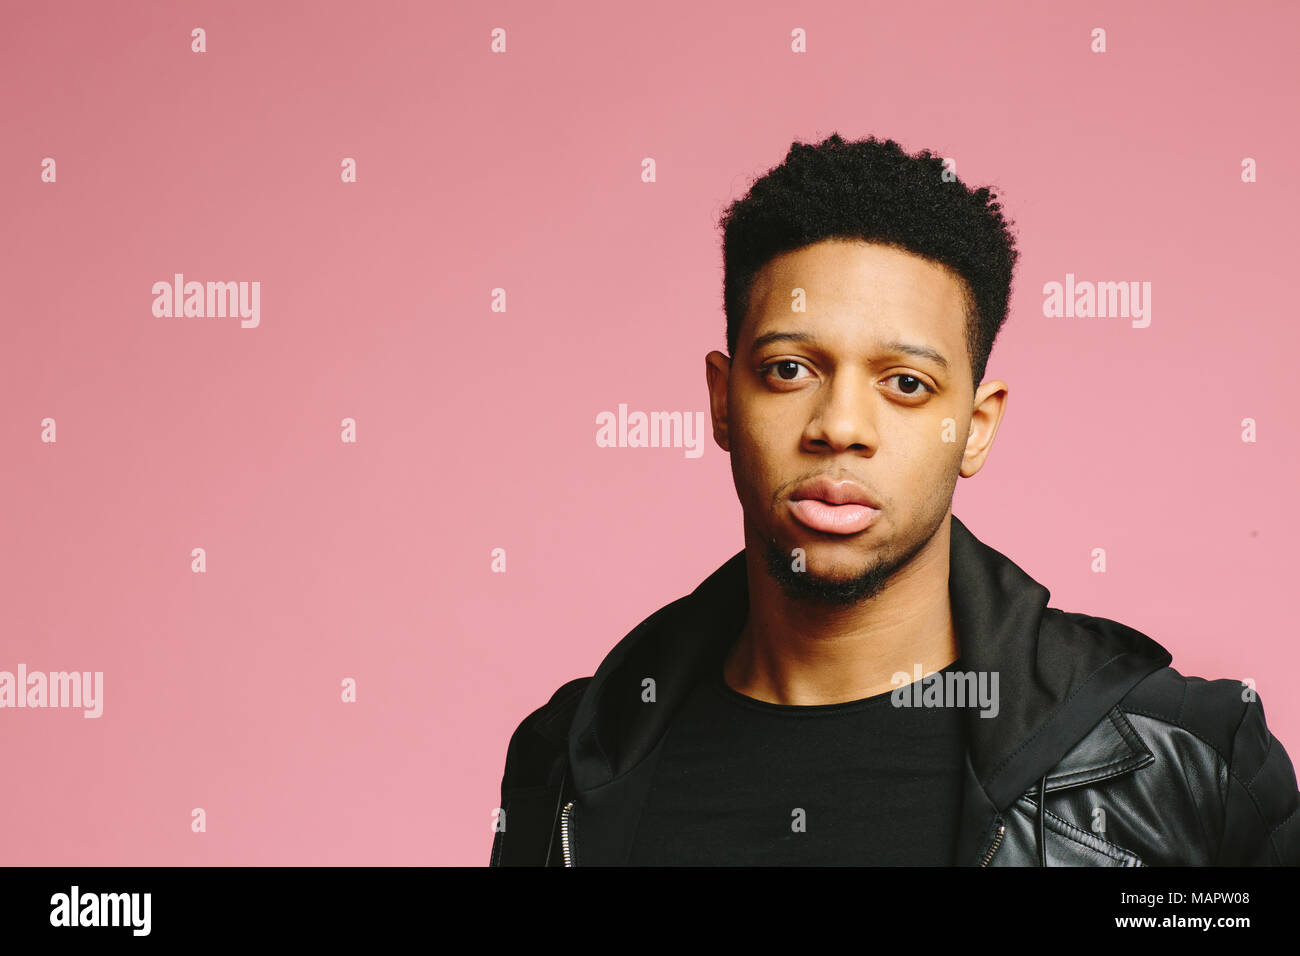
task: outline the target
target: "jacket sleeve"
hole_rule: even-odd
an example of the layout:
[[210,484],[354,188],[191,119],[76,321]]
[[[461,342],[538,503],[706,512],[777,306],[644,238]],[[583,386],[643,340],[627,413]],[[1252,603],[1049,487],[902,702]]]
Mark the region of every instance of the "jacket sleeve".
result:
[[550,812],[557,795],[553,795],[550,783],[550,768],[555,758],[554,750],[538,732],[537,725],[545,709],[527,716],[515,730],[508,745],[501,786],[500,800],[489,866],[544,865],[550,834]]
[[501,786],[499,810],[489,866],[518,865],[544,865],[549,847],[564,768],[567,764],[567,728],[588,678],[575,679],[561,686],[544,706],[531,713],[518,725],[508,744]]
[[1223,838],[1217,865],[1300,865],[1300,799],[1294,767],[1284,747],[1272,734],[1266,724],[1262,701],[1252,692],[1244,707],[1234,737],[1228,767]]

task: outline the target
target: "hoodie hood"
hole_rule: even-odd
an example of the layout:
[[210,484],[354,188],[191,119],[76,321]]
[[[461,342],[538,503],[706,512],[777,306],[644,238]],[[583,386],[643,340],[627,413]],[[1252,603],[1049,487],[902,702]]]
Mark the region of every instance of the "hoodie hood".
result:
[[[963,671],[998,673],[997,715],[984,717],[976,707],[967,710],[968,771],[982,791],[981,802],[1001,812],[1058,763],[1140,680],[1171,662],[1170,652],[1144,634],[1115,621],[1047,608],[1050,592],[1002,554],[979,541],[955,515],[951,517],[949,590]],[[738,635],[748,610],[748,585],[743,549],[723,564],[692,592],[655,612],[624,637],[605,658],[586,688],[569,731],[568,747],[573,782],[580,796],[586,799],[631,773],[656,747],[704,667],[716,661]],[[644,700],[647,678],[654,681],[654,703]]]

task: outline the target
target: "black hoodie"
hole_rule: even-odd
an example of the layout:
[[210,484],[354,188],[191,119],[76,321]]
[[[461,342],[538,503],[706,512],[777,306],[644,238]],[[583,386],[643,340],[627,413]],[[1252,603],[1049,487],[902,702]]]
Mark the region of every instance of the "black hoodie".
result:
[[[1115,778],[1157,763],[1150,736],[1136,733],[1133,721],[1201,743],[1199,772],[1218,785],[1221,808],[1197,806],[1176,824],[1202,835],[1209,826],[1214,843],[1188,861],[1215,862],[1228,833],[1252,843],[1241,862],[1300,862],[1300,802],[1293,769],[1280,745],[1263,727],[1262,704],[1252,722],[1240,683],[1186,678],[1171,669],[1171,654],[1150,638],[1118,622],[1046,607],[1051,594],[1009,559],[978,540],[952,516],[949,589],[963,670],[999,674],[998,712],[990,717],[970,708],[956,859],[962,865],[987,864],[1007,836],[1034,831],[1020,816],[1036,815],[1036,848],[1003,850],[995,865],[1022,862],[1091,862],[1093,857],[1132,866],[1161,855],[1157,848],[1121,849],[1052,813],[1052,795]],[[701,672],[739,632],[749,603],[743,550],[711,574],[695,591],[650,615],[616,645],[591,677],[570,681],[518,727],[508,749],[492,864],[625,865],[666,731]],[[1159,796],[1174,778],[1193,788],[1187,767],[1166,767],[1141,779],[1166,806],[1177,807],[1179,800]],[[1049,849],[1046,830],[1069,836],[1069,848]],[[1233,753],[1243,731],[1254,733],[1252,753]],[[1138,704],[1126,710],[1118,707],[1140,683],[1145,687]],[[655,702],[642,700],[645,679],[655,680]],[[1228,808],[1255,814],[1259,820],[1227,819]],[[1146,821],[1145,832],[1161,833],[1161,821]],[[1252,761],[1250,781],[1239,772]]]

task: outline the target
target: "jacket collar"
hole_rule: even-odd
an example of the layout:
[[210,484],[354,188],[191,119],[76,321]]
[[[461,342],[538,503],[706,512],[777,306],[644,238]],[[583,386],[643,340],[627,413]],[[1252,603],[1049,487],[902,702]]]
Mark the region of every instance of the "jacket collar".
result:
[[[1139,738],[1114,717],[1085,746],[1077,747],[1136,683],[1171,662],[1171,654],[1149,637],[1114,621],[1047,608],[1050,592],[1000,552],[980,542],[955,515],[951,518],[949,587],[963,670],[999,674],[999,708],[996,716],[981,716],[977,708],[967,711],[968,748],[963,815],[967,840],[1046,774],[1050,790],[1072,785],[1125,766],[1131,769],[1149,758]],[[630,773],[653,751],[699,674],[737,635],[747,612],[748,589],[743,549],[723,564],[692,592],[651,614],[617,644],[600,665],[579,702],[568,740],[571,771],[578,794],[587,797]],[[653,680],[653,703],[648,698],[647,679]]]

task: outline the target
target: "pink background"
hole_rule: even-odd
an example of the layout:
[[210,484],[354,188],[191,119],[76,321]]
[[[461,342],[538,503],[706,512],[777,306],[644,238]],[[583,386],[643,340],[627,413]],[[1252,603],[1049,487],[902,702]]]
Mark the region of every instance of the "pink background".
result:
[[[485,864],[509,733],[563,681],[586,674],[642,617],[688,591],[743,544],[727,458],[710,440],[698,460],[677,449],[597,448],[595,417],[601,410],[707,410],[703,355],[724,345],[718,214],[797,140],[884,135],[955,158],[960,177],[1003,194],[1023,249],[1010,316],[988,370],[1011,385],[1008,413],[985,471],[959,484],[954,511],[980,537],[1051,588],[1054,606],[1122,620],[1166,645],[1184,674],[1255,679],[1272,731],[1300,758],[1293,605],[1300,429],[1295,418],[1297,157],[1295,43],[1300,16],[1292,3],[994,3],[496,4],[223,2],[10,4],[0,35],[0,187],[5,305],[0,344],[4,490],[0,669],[104,671],[104,716],[89,721],[77,710],[0,710],[4,864]],[[243,330],[238,319],[154,318],[151,285],[178,272],[195,281],[261,281],[261,327]],[[1044,318],[1042,286],[1070,272],[1080,279],[1152,281],[1152,321]],[[342,158],[357,158],[358,183],[339,182]],[[1109,573],[1090,572],[1092,548],[1107,548]],[[358,420],[358,444],[339,441],[342,418]],[[358,703],[339,702],[342,678],[358,680]],[[492,28],[507,29],[507,54],[489,52]],[[1107,29],[1109,53],[1089,52],[1095,26]],[[794,27],[808,31],[808,53],[789,52]],[[192,27],[207,29],[207,53],[190,52]],[[489,572],[494,547],[507,549],[507,574]],[[40,442],[44,417],[57,419],[58,444]],[[193,547],[207,549],[207,574],[190,572]],[[644,156],[657,159],[658,182],[639,181]],[[1259,182],[1241,182],[1242,158],[1257,159]],[[1244,417],[1258,420],[1258,444],[1240,440]],[[207,832],[190,832],[191,808],[207,810]],[[40,182],[44,157],[57,160],[58,183]],[[489,309],[495,287],[507,289],[507,313]]]

